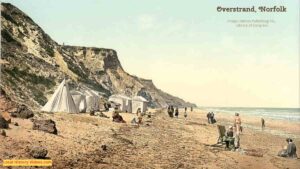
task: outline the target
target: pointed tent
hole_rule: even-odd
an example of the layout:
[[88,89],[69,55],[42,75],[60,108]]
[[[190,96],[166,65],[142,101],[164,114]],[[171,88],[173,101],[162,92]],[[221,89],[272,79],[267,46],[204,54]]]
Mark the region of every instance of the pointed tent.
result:
[[86,97],[86,103],[87,105],[86,112],[96,111],[100,110],[99,109],[100,96],[98,92],[90,89],[86,87],[83,88],[83,93]]
[[146,112],[147,110],[147,102],[148,102],[144,97],[140,96],[135,96],[134,98],[133,96],[132,103],[132,109],[133,113],[136,113],[139,107],[141,110],[141,112]]
[[74,101],[74,102],[78,109],[80,113],[86,112],[87,106],[86,97],[87,96],[82,93],[83,92],[77,91],[72,91],[70,92]]
[[44,106],[42,109],[42,111],[49,112],[58,112],[75,113],[79,113],[79,111],[75,104],[73,99],[69,91],[69,88],[65,80],[65,78],[60,85],[58,87],[52,96]]

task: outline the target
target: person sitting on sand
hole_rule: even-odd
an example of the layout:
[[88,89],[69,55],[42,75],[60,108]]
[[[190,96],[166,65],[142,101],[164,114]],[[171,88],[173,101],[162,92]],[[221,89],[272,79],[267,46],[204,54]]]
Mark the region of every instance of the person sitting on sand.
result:
[[121,115],[119,114],[118,107],[115,107],[115,109],[112,114],[113,122],[124,123],[126,123]]
[[224,135],[223,140],[226,144],[226,149],[230,149],[230,150],[235,148],[234,143],[235,138],[234,137],[233,127],[231,126],[230,125],[228,129],[225,133],[225,137]]
[[138,125],[138,122],[135,117],[131,120],[131,124],[134,125]]
[[293,158],[297,158],[296,147],[296,146],[291,138],[287,138],[286,140],[288,144],[287,147],[288,148],[285,148],[278,153],[278,156],[283,157]]
[[176,106],[175,113],[176,118],[178,118],[179,114],[178,106],[177,108]]
[[265,121],[262,117],[261,119],[261,123],[262,127],[261,125],[262,129],[262,131],[265,127]]

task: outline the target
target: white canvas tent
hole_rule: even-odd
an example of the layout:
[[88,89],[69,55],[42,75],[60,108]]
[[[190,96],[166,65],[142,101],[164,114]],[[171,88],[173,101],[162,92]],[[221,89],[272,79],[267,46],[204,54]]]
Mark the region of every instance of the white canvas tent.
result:
[[87,106],[86,108],[86,112],[97,111],[99,110],[100,95],[95,91],[88,88],[84,88],[83,93],[86,97],[86,102]]
[[109,103],[111,107],[109,108],[109,112],[113,112],[115,109],[115,107],[121,107],[121,105],[120,104],[113,101],[109,101]]
[[132,103],[132,109],[133,113],[136,113],[139,107],[141,110],[141,112],[146,112],[147,110],[147,102],[148,102],[144,97],[140,96],[135,96],[134,98],[133,96]]
[[86,97],[82,92],[76,91],[71,91],[71,94],[75,104],[77,107],[79,111],[79,112],[83,113],[81,112],[86,112],[87,106]]
[[69,88],[67,82],[66,84],[66,80],[63,80],[61,84],[58,87],[52,96],[44,106],[42,109],[42,111],[51,112],[58,112],[75,113],[79,113],[79,111],[76,105],[75,104],[73,99],[69,91]]
[[120,108],[121,111],[126,112],[130,112],[131,114],[132,110],[132,102],[131,98],[128,97],[124,95],[118,94],[114,95],[112,95],[109,97],[109,101],[110,101],[120,104],[119,108]]

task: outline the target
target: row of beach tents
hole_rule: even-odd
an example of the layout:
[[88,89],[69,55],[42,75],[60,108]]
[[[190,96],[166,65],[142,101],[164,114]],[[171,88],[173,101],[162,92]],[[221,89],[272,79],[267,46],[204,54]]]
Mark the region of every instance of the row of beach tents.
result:
[[[100,93],[96,91],[90,89],[86,87],[82,87],[79,89],[74,91],[70,91],[66,80],[63,80],[47,103],[43,106],[42,111],[49,112],[55,112],[78,113],[82,113],[86,112],[99,111],[101,106],[99,104],[102,97]],[[110,102],[113,107],[118,106],[121,111],[130,113],[135,112],[140,108],[143,113],[147,110],[147,100],[140,96],[136,96],[132,98],[120,94],[116,94],[109,97],[108,101]]]
[[147,111],[147,100],[141,96],[136,96],[132,98],[125,96],[126,95],[116,94],[118,95],[113,95],[109,97],[109,101],[112,102],[116,103],[120,105],[119,107],[121,111],[128,112],[136,113],[139,108],[140,108],[142,113]]

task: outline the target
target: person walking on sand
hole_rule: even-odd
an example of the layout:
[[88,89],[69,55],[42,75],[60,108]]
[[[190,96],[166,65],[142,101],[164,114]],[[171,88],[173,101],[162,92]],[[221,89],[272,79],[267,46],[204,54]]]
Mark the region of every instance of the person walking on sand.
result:
[[176,118],[178,118],[179,114],[178,106],[177,108],[176,106],[175,113]]
[[193,107],[191,107],[191,113],[193,111]]
[[235,113],[234,125],[236,128],[236,135],[239,135],[241,131],[241,119],[239,115],[239,113]]
[[263,129],[264,131],[265,126],[265,122],[264,118],[261,118],[262,131]]
[[173,117],[173,113],[172,106],[168,106],[168,113],[169,117]]
[[186,121],[187,118],[187,108],[185,106],[185,110],[184,115]]
[[211,122],[210,117],[211,119],[211,113],[209,111],[207,114],[208,123],[210,124]]
[[214,117],[214,113],[212,111],[210,116],[211,120],[211,124],[217,123],[216,122],[216,121]]
[[187,111],[187,107],[185,107],[185,113]]
[[138,124],[141,124],[142,122],[142,117],[141,108],[138,108],[137,111],[136,115],[138,120]]
[[174,108],[175,107],[171,106],[171,115],[172,119],[174,115]]

